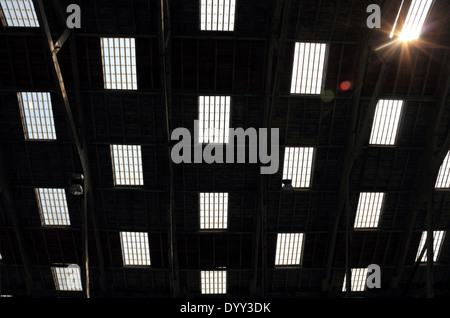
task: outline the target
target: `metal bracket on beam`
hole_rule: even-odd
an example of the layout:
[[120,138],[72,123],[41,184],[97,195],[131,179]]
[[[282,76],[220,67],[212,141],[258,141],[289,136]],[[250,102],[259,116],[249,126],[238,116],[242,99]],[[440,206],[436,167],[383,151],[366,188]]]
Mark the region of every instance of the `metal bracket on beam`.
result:
[[62,47],[68,38],[71,34],[71,30],[67,28],[57,41],[58,42],[54,43],[54,48],[52,52],[52,54],[58,54],[59,51]]

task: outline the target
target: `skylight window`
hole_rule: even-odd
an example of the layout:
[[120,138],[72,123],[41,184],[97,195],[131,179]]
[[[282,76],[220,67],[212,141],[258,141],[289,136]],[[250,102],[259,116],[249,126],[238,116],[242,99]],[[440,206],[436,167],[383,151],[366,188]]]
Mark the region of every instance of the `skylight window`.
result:
[[275,266],[284,265],[301,265],[301,260],[303,244],[303,233],[278,233],[277,238],[276,252],[275,261]]
[[236,0],[201,0],[200,17],[200,25],[202,31],[234,31]]
[[441,166],[440,167],[438,175],[436,181],[435,188],[439,189],[450,188],[450,151],[448,151],[446,156]]
[[101,50],[102,54],[104,85],[105,89],[130,90],[137,90],[136,54],[135,49],[135,38],[101,38]]
[[412,0],[403,28],[399,36],[399,40],[406,42],[411,40],[415,40],[419,38],[422,28],[431,6],[434,0]]
[[[365,291],[366,287],[367,276],[368,270],[367,268],[352,268],[351,271],[351,291]],[[346,275],[345,273],[342,291],[345,292],[346,290]]]
[[111,152],[113,169],[114,181],[114,185],[139,186],[143,185],[143,173],[142,162],[141,145],[111,145]]
[[42,226],[70,226],[70,220],[67,203],[65,190],[56,188],[39,188],[35,190],[37,199],[40,213],[41,221]]
[[1,9],[0,14],[2,22],[5,27],[39,27],[39,23],[34,6],[34,5],[32,0],[0,0]]
[[200,203],[199,201],[200,209],[200,229],[209,229],[214,230],[227,228],[228,206],[228,193],[200,193]]
[[323,86],[326,61],[325,60],[327,49],[327,44],[321,43],[308,43],[298,42],[295,44],[294,59],[291,84],[291,93],[300,94],[321,94]]
[[314,148],[310,147],[286,147],[285,149],[283,169],[283,179],[288,179],[292,180],[292,186],[295,188],[306,188],[310,187],[312,172],[313,160],[314,152]]
[[370,144],[381,145],[394,145],[396,141],[396,138],[401,114],[403,105],[403,100],[380,100],[377,104],[374,118],[372,128],[370,139]]
[[56,136],[54,122],[50,93],[46,92],[22,92],[17,94],[19,103],[25,139],[30,140],[55,140]]
[[[444,239],[445,235],[445,231],[433,231],[433,261],[436,262],[439,256],[440,252]],[[420,255],[422,250],[426,243],[427,237],[427,231],[423,231],[419,245],[418,251],[416,257],[416,261],[417,261]],[[427,260],[427,254],[426,250],[421,259],[421,262],[426,262]]]
[[355,228],[374,228],[378,227],[379,220],[383,202],[384,197],[384,193],[372,193],[366,192],[364,193],[360,193],[357,209],[357,212],[354,225]]
[[77,264],[73,264],[66,267],[52,267],[52,271],[53,277],[55,284],[56,290],[61,291],[82,291],[80,268]]
[[226,294],[227,286],[227,274],[226,270],[219,270],[215,271],[201,271],[201,294]]
[[121,245],[122,249],[123,261],[124,266],[151,266],[148,233],[144,232],[120,232]]
[[230,104],[231,100],[230,96],[199,96],[199,143],[228,143],[229,137]]

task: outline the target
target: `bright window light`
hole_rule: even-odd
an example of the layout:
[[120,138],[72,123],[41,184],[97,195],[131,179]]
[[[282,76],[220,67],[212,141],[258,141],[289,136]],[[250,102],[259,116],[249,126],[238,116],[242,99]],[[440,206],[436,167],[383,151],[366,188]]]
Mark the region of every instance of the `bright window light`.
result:
[[406,42],[411,40],[415,40],[419,38],[423,25],[427,16],[433,0],[412,0],[405,22],[399,37],[400,41]]
[[[352,268],[351,271],[351,291],[365,291],[368,269],[366,268]],[[346,275],[345,273],[342,291],[345,292],[346,290]]]
[[143,173],[142,162],[141,145],[111,145],[111,152],[113,169],[114,181],[114,185],[139,186],[143,185]]
[[148,233],[144,232],[120,232],[121,245],[122,249],[123,261],[124,266],[151,266],[150,255],[149,242],[148,237]]
[[285,149],[283,169],[283,179],[288,179],[292,180],[292,186],[295,188],[306,188],[310,187],[312,172],[313,160],[314,152],[314,148],[310,147],[286,147]]
[[201,0],[201,4],[200,21],[202,31],[234,31],[235,18],[235,14],[236,0]]
[[441,166],[440,167],[438,175],[436,181],[435,188],[439,189],[450,188],[450,176],[449,178],[450,172],[450,151],[448,151],[446,156]]
[[394,145],[396,141],[396,138],[401,114],[403,105],[403,100],[380,100],[377,104],[370,137],[370,144],[379,145]]
[[0,14],[2,22],[5,27],[39,27],[39,23],[34,6],[32,0],[0,0],[1,9]]
[[364,193],[360,193],[355,221],[354,226],[356,228],[374,228],[378,227],[379,220],[383,202],[384,197],[384,193],[371,193],[368,192]]
[[219,270],[215,271],[201,271],[201,294],[226,294],[227,286],[227,274],[226,270]]
[[309,43],[297,42],[295,45],[294,59],[291,84],[291,93],[300,94],[321,94],[323,86],[325,67],[326,63],[325,59],[327,50],[327,44],[321,43]]
[[51,98],[49,92],[21,92],[17,94],[19,103],[25,139],[30,140],[55,140],[56,137],[53,114]]
[[[444,240],[445,235],[445,231],[433,231],[433,261],[436,262],[439,256],[440,251]],[[419,245],[418,251],[416,257],[416,261],[417,261],[421,253],[423,247],[425,246],[427,238],[427,231],[423,231]],[[421,259],[421,262],[426,262],[427,260],[427,254],[426,250]]]
[[61,291],[82,291],[80,268],[77,264],[72,264],[66,267],[52,267],[52,271],[53,277],[55,284],[56,290]]
[[105,89],[130,90],[137,90],[136,54],[135,49],[135,38],[101,38],[101,50],[102,54],[104,85]]
[[42,226],[70,226],[70,220],[67,203],[65,190],[56,188],[39,188],[35,190],[37,199],[40,213],[41,221]]
[[303,233],[278,233],[277,238],[276,252],[275,261],[275,266],[284,265],[301,265],[301,260],[303,244]]
[[227,229],[228,202],[228,193],[200,193],[200,203],[199,201],[200,209],[200,229],[210,229],[214,230],[219,229]]
[[199,96],[199,143],[228,143],[229,137],[230,104],[231,100],[230,96]]

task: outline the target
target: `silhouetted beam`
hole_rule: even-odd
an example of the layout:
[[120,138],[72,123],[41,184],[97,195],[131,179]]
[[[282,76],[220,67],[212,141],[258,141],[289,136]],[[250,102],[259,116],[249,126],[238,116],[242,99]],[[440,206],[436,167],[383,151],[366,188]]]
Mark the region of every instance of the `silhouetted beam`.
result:
[[[95,215],[93,212],[95,209],[93,188],[91,178],[91,172],[84,125],[84,119],[82,113],[81,93],[79,87],[79,81],[76,56],[75,42],[72,37],[71,51],[74,75],[76,103],[79,109],[81,129],[77,127],[73,116],[67,93],[65,88],[64,81],[60,68],[53,41],[46,16],[45,9],[42,0],[38,0],[38,5],[36,9],[40,18],[39,21],[48,43],[53,63],[53,67],[58,81],[60,93],[62,97],[64,104],[66,116],[69,122],[69,131],[74,141],[79,158],[82,166],[84,178],[84,188],[88,202],[87,206],[92,213],[90,214],[94,232],[100,271],[100,286],[103,292],[107,290],[106,279],[106,275],[104,269],[103,256],[99,232],[96,223]],[[85,272],[88,273],[88,268]],[[87,235],[87,228],[85,230]],[[79,134],[81,132],[81,138]]]
[[450,129],[443,145],[439,150],[437,144],[440,121],[443,112],[447,110],[447,99],[450,88],[450,61],[447,59],[444,63],[444,68],[442,81],[444,84],[438,98],[437,108],[431,121],[430,130],[427,137],[424,150],[421,156],[419,170],[415,177],[414,185],[416,185],[411,198],[411,215],[402,244],[400,251],[402,251],[398,259],[396,273],[391,281],[390,288],[395,290],[399,286],[404,266],[406,261],[406,257],[410,247],[413,232],[418,212],[425,203],[432,199],[433,191],[440,165],[441,165],[450,145]]
[[162,97],[165,109],[165,122],[167,138],[167,150],[169,170],[169,204],[168,213],[169,233],[168,237],[169,249],[169,258],[171,290],[172,297],[177,297],[179,293],[179,280],[178,263],[177,246],[175,225],[174,216],[174,177],[173,164],[171,159],[171,150],[172,150],[170,137],[171,133],[170,127],[171,117],[172,94],[171,83],[171,46],[170,23],[170,17],[169,4],[167,0],[157,0],[159,3],[161,21],[158,31],[160,61],[161,67],[160,71],[161,75],[161,79]]
[[[359,63],[359,70],[356,82],[356,90],[350,118],[349,130],[343,158],[343,165],[341,171],[340,184],[338,192],[338,198],[337,213],[328,248],[326,264],[326,270],[322,284],[322,292],[329,292],[331,288],[331,274],[333,261],[334,261],[337,237],[342,216],[346,216],[346,223],[349,223],[350,211],[349,196],[351,191],[350,184],[351,173],[356,160],[359,156],[368,135],[375,112],[376,106],[386,79],[388,70],[390,65],[389,58],[394,51],[389,54],[385,60],[380,59],[381,67],[373,93],[363,118],[364,118],[358,127],[358,118],[361,114],[360,98],[369,56],[369,51],[372,50],[370,38],[368,37],[363,48]],[[346,229],[346,262],[347,286],[351,285],[351,278],[349,257],[351,245],[347,241],[351,239],[350,226],[346,225]],[[348,288],[346,294],[350,296]]]
[[[273,110],[277,102],[280,84],[281,68],[283,61],[283,57],[285,54],[285,47],[289,9],[291,2],[290,0],[284,1],[275,1],[273,13],[271,30],[267,55],[267,65],[265,77],[264,108],[263,127],[267,128],[268,133],[267,138],[269,151],[273,151],[270,149],[271,131],[271,121]],[[265,250],[266,230],[266,212],[267,190],[267,175],[260,175],[258,189],[258,205],[255,216],[255,229],[253,245],[253,277],[250,284],[250,290],[253,295],[257,294],[259,259],[259,253],[261,252],[262,265],[261,268],[261,296],[266,295],[265,286],[266,269],[267,263]]]
[[28,296],[32,295],[33,289],[33,282],[30,265],[28,257],[26,250],[26,244],[23,237],[22,230],[19,219],[19,214],[16,209],[14,203],[13,196],[9,182],[7,177],[7,173],[8,169],[5,164],[4,159],[4,150],[2,145],[0,143],[0,203],[4,202],[4,208],[7,212],[11,220],[13,226],[19,249],[23,265],[25,277],[24,278]]

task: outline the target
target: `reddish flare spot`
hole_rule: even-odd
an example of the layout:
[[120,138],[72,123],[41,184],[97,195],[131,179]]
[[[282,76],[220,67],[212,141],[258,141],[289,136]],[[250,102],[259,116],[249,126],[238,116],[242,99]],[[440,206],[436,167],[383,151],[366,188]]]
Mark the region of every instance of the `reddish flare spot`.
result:
[[341,91],[346,91],[350,89],[351,85],[351,83],[349,81],[345,81],[341,83],[340,86],[339,85]]

